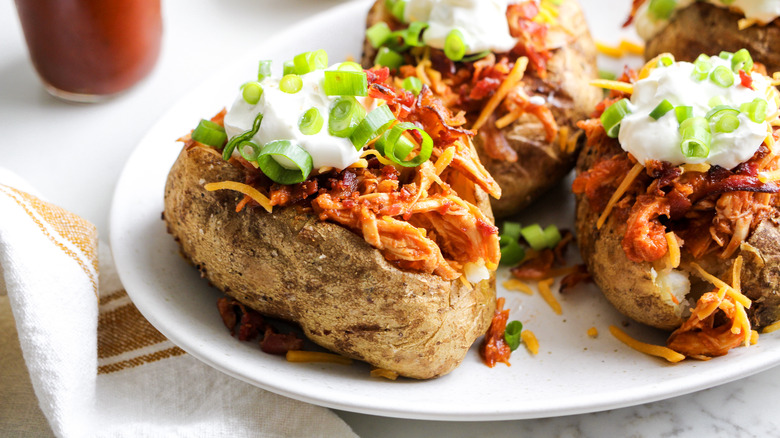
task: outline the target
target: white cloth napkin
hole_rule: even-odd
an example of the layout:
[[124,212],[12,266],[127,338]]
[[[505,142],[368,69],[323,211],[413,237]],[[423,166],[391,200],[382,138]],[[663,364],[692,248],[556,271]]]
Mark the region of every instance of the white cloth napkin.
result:
[[[144,319],[132,303],[119,282],[109,253],[102,244],[99,253],[97,231],[92,224],[31,194],[34,190],[10,172],[0,169],[0,295],[7,294],[19,338],[19,342],[39,406],[55,435],[62,437],[145,437],[149,436],[258,437],[356,437],[350,428],[331,411],[271,393],[223,374],[198,361],[167,340]],[[4,415],[13,415],[13,406],[1,409]],[[0,399],[9,402],[14,396],[4,395]],[[0,319],[9,318],[7,311],[0,313]],[[11,374],[12,370],[3,369],[2,374]]]

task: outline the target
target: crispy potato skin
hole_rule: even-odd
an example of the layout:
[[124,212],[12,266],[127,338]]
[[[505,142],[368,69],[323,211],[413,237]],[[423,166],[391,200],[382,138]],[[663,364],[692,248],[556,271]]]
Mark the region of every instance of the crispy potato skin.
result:
[[[552,50],[552,57],[548,63],[548,75],[546,79],[540,79],[528,69],[524,79],[528,94],[553,95],[549,100],[552,112],[560,128],[566,126],[569,130],[569,138],[576,138],[576,147],[570,154],[562,151],[558,136],[551,144],[546,141],[544,128],[535,116],[527,114],[514,123],[499,131],[517,153],[519,159],[515,162],[494,159],[486,155],[482,137],[478,135],[473,139],[481,161],[502,188],[502,198],[491,200],[494,215],[498,218],[506,217],[517,213],[562,179],[573,167],[578,153],[584,143],[584,136],[575,123],[589,115],[602,97],[601,90],[589,85],[590,80],[597,78],[598,74],[595,62],[597,53],[580,6],[576,1],[565,1],[560,6],[558,19],[572,33],[571,44]],[[377,0],[369,12],[367,18],[367,28],[380,21],[390,21],[391,17],[384,6],[384,0]],[[364,44],[363,67],[372,67],[376,51],[366,40]]]
[[243,181],[243,172],[203,148],[197,147],[182,152],[172,168],[166,184],[164,217],[170,232],[180,244],[181,251],[215,287],[264,314],[298,323],[311,340],[334,352],[413,378],[426,379],[446,374],[459,364],[476,338],[486,331],[495,308],[495,279],[486,280],[469,290],[459,281],[448,282],[434,275],[400,271],[359,236],[340,226],[318,220],[314,214],[295,207],[277,208],[271,215],[260,208],[248,208],[236,214],[235,207],[242,195],[229,191],[208,192],[203,187],[204,183],[229,180]]
[[722,50],[734,52],[742,48],[748,49],[754,60],[765,64],[768,72],[780,71],[780,27],[777,20],[765,26],[755,25],[743,30],[738,30],[737,23],[743,16],[704,2],[695,2],[690,6],[677,12],[666,28],[646,42],[645,59],[651,59],[661,53],[670,52],[679,60],[694,61],[699,54],[704,53],[712,55]]

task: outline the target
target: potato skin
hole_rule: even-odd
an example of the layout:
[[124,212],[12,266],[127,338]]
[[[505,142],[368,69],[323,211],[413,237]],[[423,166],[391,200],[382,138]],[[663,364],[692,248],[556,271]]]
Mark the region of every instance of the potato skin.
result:
[[459,281],[448,282],[434,275],[401,271],[391,264],[361,237],[339,225],[320,221],[314,214],[295,207],[277,208],[270,214],[259,208],[248,208],[237,214],[234,208],[243,195],[230,191],[207,192],[203,187],[204,183],[229,180],[242,181],[244,173],[200,146],[181,152],[172,168],[166,184],[164,217],[170,232],[180,244],[181,251],[215,287],[265,315],[296,322],[311,340],[332,351],[412,378],[427,379],[447,374],[461,362],[474,341],[487,330],[495,308],[495,279],[485,280],[470,290]]
[[[567,127],[569,131],[569,138],[576,138],[576,147],[570,154],[561,150],[558,136],[551,144],[546,141],[543,125],[534,116],[527,114],[514,123],[500,130],[501,134],[517,154],[519,159],[515,162],[490,158],[485,151],[484,140],[481,135],[475,136],[474,142],[481,161],[502,189],[501,199],[491,199],[494,215],[498,218],[506,217],[517,213],[562,179],[573,167],[578,153],[584,143],[584,136],[575,123],[589,115],[602,97],[601,90],[589,85],[589,81],[599,77],[595,62],[597,53],[580,6],[576,1],[568,0],[560,4],[558,20],[572,33],[571,43],[552,50],[552,57],[548,62],[548,74],[546,79],[538,78],[530,67],[526,72],[524,80],[528,94],[553,95],[549,100],[552,113],[560,128]],[[377,0],[369,12],[367,18],[367,28],[380,21],[388,22],[392,19],[384,6],[384,0]],[[372,67],[376,51],[366,40],[364,44],[363,67]]]
[[743,30],[738,30],[737,23],[744,16],[704,2],[695,2],[689,7],[679,10],[667,26],[660,32],[646,42],[645,58],[651,59],[661,53],[668,52],[673,54],[678,60],[693,61],[702,53],[713,55],[722,50],[733,52],[745,48],[749,50],[754,60],[763,63],[769,72],[780,71],[780,21],[776,20],[765,26],[755,25]]

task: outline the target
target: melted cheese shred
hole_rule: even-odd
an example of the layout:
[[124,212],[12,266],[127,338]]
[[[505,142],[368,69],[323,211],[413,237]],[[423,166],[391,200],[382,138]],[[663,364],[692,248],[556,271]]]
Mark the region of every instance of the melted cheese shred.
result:
[[316,362],[335,363],[343,365],[351,365],[353,361],[349,358],[335,354],[329,353],[298,350],[289,350],[286,354],[286,360],[289,362],[296,362],[300,363],[305,362]]
[[609,328],[611,334],[620,341],[637,351],[650,355],[663,358],[670,362],[675,363],[682,361],[685,357],[685,356],[667,347],[649,344],[636,340],[624,332],[614,325],[610,325]]
[[605,209],[597,221],[597,229],[601,228],[617,202],[620,199],[644,168],[640,163],[636,163],[632,169],[628,173],[616,190],[610,199]]
[[533,332],[526,329],[521,331],[521,339],[523,343],[531,354],[534,355],[538,354],[539,349],[539,345],[538,340]]
[[621,40],[617,46],[613,46],[602,42],[596,42],[596,50],[607,56],[615,58],[621,58],[627,55],[635,55],[640,56],[644,54],[644,45],[626,40]]
[[225,190],[233,190],[248,196],[264,208],[267,212],[271,213],[273,208],[268,197],[264,195],[252,186],[246,184],[233,181],[224,181],[222,182],[217,182],[205,184],[204,189],[208,191]]
[[665,234],[668,247],[669,262],[672,268],[678,268],[680,264],[681,256],[680,247],[679,242],[674,232],[669,232]]
[[780,320],[779,320],[763,328],[762,333],[770,333],[775,331],[780,330]]
[[740,303],[745,308],[750,308],[752,303],[751,300],[744,295],[739,291],[735,289],[718,278],[708,273],[700,266],[696,263],[692,261],[691,265],[701,278],[709,282],[720,289],[725,289],[725,294],[732,298],[736,302]]
[[518,279],[509,279],[502,284],[504,288],[510,291],[518,291],[524,293],[528,295],[533,295],[533,290],[529,285],[522,281]]
[[510,91],[521,81],[523,77],[528,64],[528,57],[519,57],[510,72],[494,94],[490,98],[481,112],[478,118],[471,128],[476,131],[480,129],[484,124]]
[[612,80],[600,79],[589,81],[589,85],[604,89],[619,91],[628,94],[633,94],[633,84],[625,82]]
[[562,309],[560,303],[556,299],[552,293],[551,286],[555,280],[552,278],[547,278],[549,279],[542,280],[537,283],[539,292],[542,297],[557,315],[562,315]]

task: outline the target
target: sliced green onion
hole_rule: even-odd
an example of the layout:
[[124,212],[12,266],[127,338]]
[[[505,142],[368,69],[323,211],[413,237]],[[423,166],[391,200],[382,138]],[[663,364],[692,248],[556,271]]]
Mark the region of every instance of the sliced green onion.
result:
[[515,240],[519,240],[521,236],[521,230],[522,228],[520,223],[516,222],[509,221],[505,221],[502,226],[501,235],[506,236]]
[[740,111],[746,114],[748,118],[752,121],[756,123],[762,123],[766,120],[768,104],[765,99],[755,98],[752,102],[744,103],[740,106]]
[[366,112],[365,108],[352,96],[343,96],[336,100],[331,107],[329,114],[328,128],[331,135],[339,137],[348,138],[354,132],[356,128],[365,116]]
[[296,69],[293,61],[291,60],[289,61],[285,61],[283,64],[283,75],[294,74],[296,73]]
[[731,52],[726,51],[722,51],[718,54],[721,59],[728,60],[733,57],[734,54]]
[[651,0],[648,7],[648,11],[652,17],[656,20],[665,20],[669,19],[675,10],[677,5],[677,0]]
[[387,39],[383,45],[383,46],[388,48],[399,53],[408,50],[410,46],[406,44],[407,31],[405,29],[392,32]]
[[675,109],[675,113],[678,123],[681,123],[689,118],[693,117],[693,110],[692,106],[676,106]]
[[355,62],[350,61],[346,61],[339,64],[338,69],[340,71],[356,71],[360,72],[364,71],[361,65]]
[[302,87],[303,83],[301,77],[296,74],[288,74],[283,76],[279,83],[279,89],[284,92],[290,94],[294,94],[300,91]]
[[378,48],[382,46],[389,37],[391,33],[389,26],[384,21],[380,21],[372,26],[366,30],[366,37],[369,42],[374,48]]
[[623,98],[606,109],[602,114],[600,118],[602,124],[608,136],[612,138],[616,138],[619,132],[620,124],[625,116],[631,113],[631,111],[628,106],[628,99]]
[[617,79],[617,75],[613,72],[605,70],[599,70],[598,72],[598,76],[600,79],[615,80]]
[[258,156],[257,162],[262,172],[272,180],[277,183],[286,185],[299,183],[305,181],[308,177],[312,170],[313,166],[311,155],[302,147],[287,140],[277,140],[269,143],[264,146]]
[[544,231],[539,224],[532,224],[521,229],[521,235],[531,247],[533,250],[539,251],[547,247],[547,242]]
[[499,263],[503,265],[516,265],[525,258],[525,249],[520,245],[518,241],[507,236],[502,235],[499,239],[500,249],[500,259]]
[[730,133],[736,130],[740,126],[740,122],[737,116],[730,114],[725,114],[718,119],[715,123],[714,128],[714,133]]
[[722,106],[726,104],[726,100],[724,96],[718,95],[709,99],[708,104],[711,108]]
[[710,80],[717,85],[724,88],[728,88],[734,84],[734,75],[731,70],[726,67],[721,65],[716,67],[710,74]]
[[422,82],[418,77],[411,76],[404,79],[402,86],[405,90],[410,91],[415,95],[417,95],[421,92],[422,88]]
[[236,147],[239,153],[242,157],[248,161],[253,162],[257,159],[262,148],[255,143],[251,141],[241,141]]
[[398,69],[403,63],[403,56],[387,47],[381,47],[378,51],[373,64],[393,69]]
[[326,95],[353,96],[366,96],[368,87],[367,76],[364,71],[330,70],[324,71],[324,79],[323,90]]
[[[399,157],[406,158],[417,145],[404,136],[400,136],[393,148],[394,154]],[[380,154],[385,155],[385,146],[388,137],[389,131],[386,131],[383,135],[378,138],[373,144],[374,149],[378,151]]]
[[692,76],[695,80],[700,81],[704,80],[708,77],[709,73],[712,69],[712,63],[709,56],[702,54],[694,61],[694,68],[692,72]]
[[445,40],[444,49],[445,56],[451,60],[456,62],[462,60],[466,53],[467,49],[462,32],[457,29],[453,29],[448,34]]
[[322,49],[309,52],[304,52],[297,55],[293,58],[296,74],[303,75],[316,70],[326,68],[328,65],[328,56],[326,51]]
[[248,82],[242,86],[242,97],[248,104],[253,105],[257,104],[261,97],[263,93],[263,89],[261,85],[257,82]]
[[[386,136],[383,145],[384,153],[386,157],[397,164],[406,167],[414,167],[418,166],[430,158],[433,146],[433,141],[429,135],[425,131],[413,124],[408,122],[404,122],[396,125],[385,134]],[[400,139],[405,131],[417,131],[421,138],[420,149],[418,155],[409,160],[404,160],[410,151],[400,150],[405,148],[398,148],[397,146],[404,144]]]
[[313,135],[320,132],[324,123],[324,119],[316,107],[312,107],[303,114],[300,119],[298,125],[301,132],[305,135]]
[[392,6],[391,12],[394,17],[400,22],[404,22],[404,14],[407,1],[403,0],[396,0]]
[[382,135],[396,119],[394,115],[387,105],[380,105],[366,115],[366,116],[357,126],[350,136],[351,141],[357,150],[361,150],[368,142]]
[[649,116],[656,120],[657,120],[670,111],[675,107],[667,100],[665,99],[657,105],[650,113]]
[[659,58],[657,66],[660,67],[667,67],[673,64],[674,62],[674,58],[668,55],[664,55]]
[[710,129],[709,122],[703,117],[692,117],[682,122],[679,129],[682,139],[681,146],[681,150],[684,156],[688,158],[706,158],[709,154],[712,137]]
[[745,71],[745,73],[750,73],[753,68],[753,61],[749,51],[743,48],[735,52],[731,60],[731,67],[733,72],[737,73],[741,70]]
[[192,139],[198,142],[212,147],[219,148],[224,144],[227,138],[227,135],[224,128],[218,124],[212,121],[204,119],[201,120],[191,134]]
[[725,105],[718,105],[709,110],[705,116],[708,120],[712,121],[716,120],[723,115],[730,113],[736,115],[740,114],[738,109]]
[[248,141],[256,134],[260,127],[263,119],[263,114],[259,113],[253,122],[253,125],[251,129],[245,132],[234,137],[228,142],[223,150],[222,156],[224,161],[228,161],[231,157],[234,150],[238,144],[244,141]]
[[258,82],[262,82],[266,77],[270,77],[272,73],[271,70],[272,61],[268,60],[260,60],[258,68]]
[[544,235],[546,246],[549,248],[554,248],[562,238],[558,228],[554,225],[548,225],[544,230]]
[[481,52],[468,56],[464,56],[462,60],[460,61],[465,62],[472,62],[483,58],[487,56],[492,52],[488,50]]
[[510,351],[516,350],[519,346],[521,342],[521,334],[523,326],[521,322],[516,320],[513,320],[507,324],[504,333],[504,339],[507,345],[510,349]]
[[404,36],[404,40],[405,44],[411,47],[420,47],[424,46],[421,36],[422,34],[430,25],[426,22],[416,21],[411,23],[405,31]]

